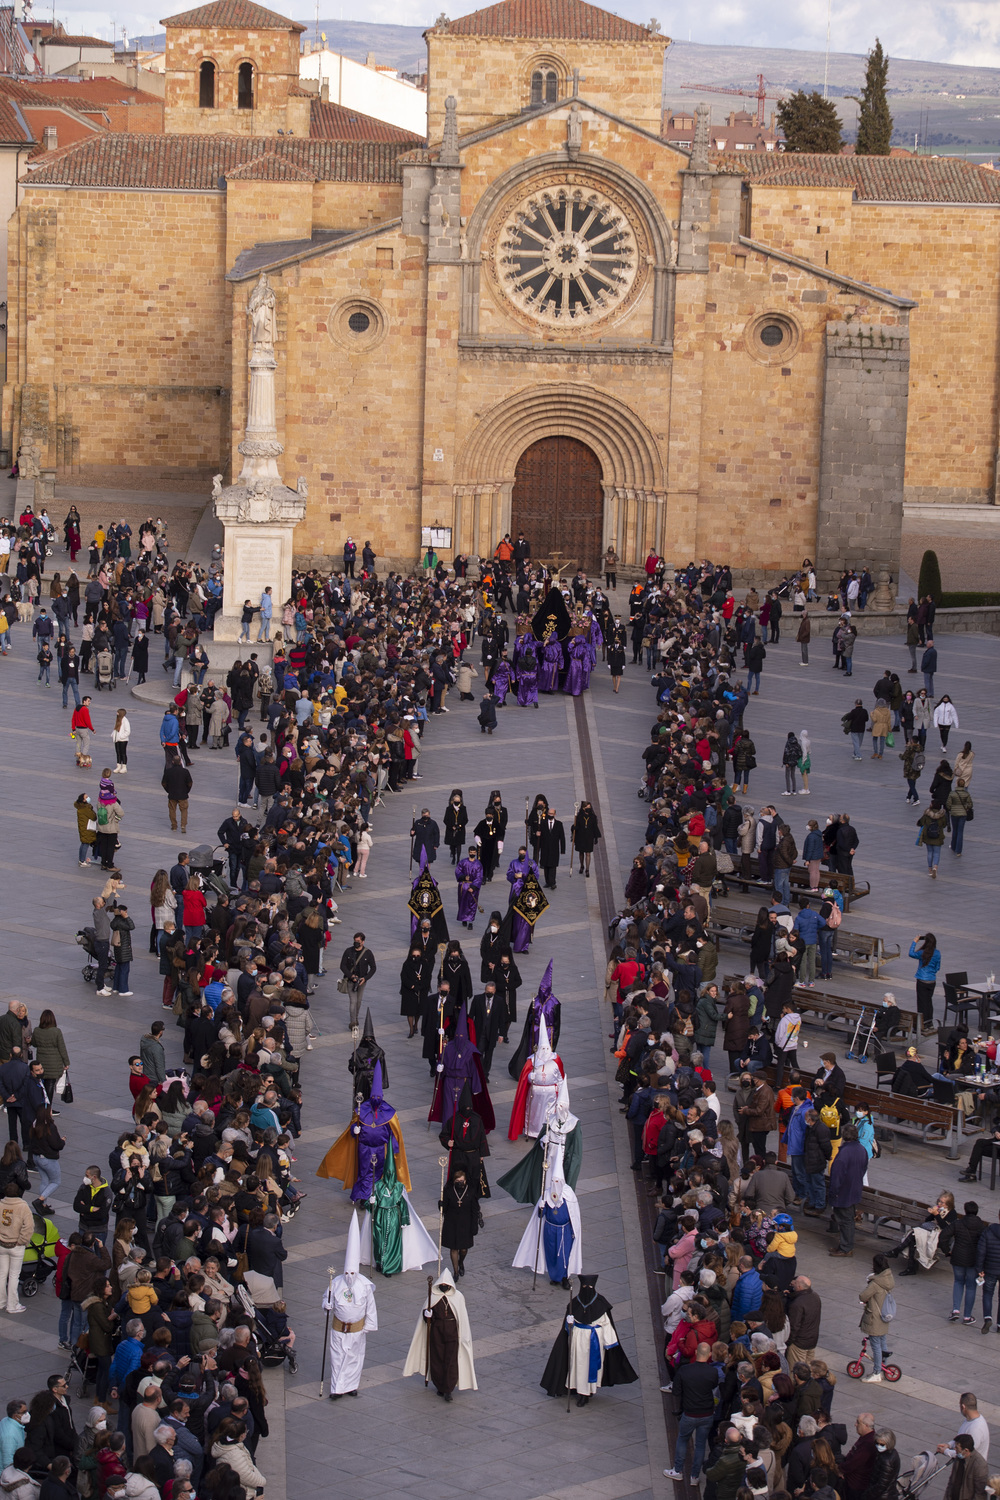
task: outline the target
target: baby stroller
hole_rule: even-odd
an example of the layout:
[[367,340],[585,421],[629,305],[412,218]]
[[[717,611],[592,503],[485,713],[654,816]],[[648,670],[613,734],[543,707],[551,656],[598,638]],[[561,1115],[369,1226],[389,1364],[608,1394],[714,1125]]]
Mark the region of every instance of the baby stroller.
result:
[[[96,935],[93,927],[86,927],[76,933],[76,940],[88,956],[96,961],[98,957],[96,950]],[[97,962],[86,964],[82,970],[82,976],[86,982],[90,983],[96,979],[97,971]]]
[[24,1298],[30,1298],[36,1295],[39,1288],[58,1267],[55,1250],[60,1238],[58,1228],[50,1218],[34,1213],[34,1233],[26,1249],[18,1283],[19,1295]]
[[88,1394],[88,1388],[96,1383],[98,1364],[97,1357],[90,1354],[88,1334],[85,1332],[80,1334],[71,1352],[65,1379],[69,1386],[75,1371],[81,1378],[76,1392],[82,1398]]
[[[295,1372],[297,1363],[294,1351],[281,1343],[280,1337],[275,1336],[262,1313],[257,1307],[247,1285],[237,1285],[230,1303],[252,1321],[253,1332],[262,1365],[273,1367],[281,1366],[287,1358],[290,1371]],[[275,1301],[282,1301],[281,1297],[270,1278],[260,1277],[260,1283],[268,1282],[268,1290],[260,1294],[269,1298],[268,1305]]]
[[911,1469],[900,1473],[898,1483],[898,1494],[901,1500],[909,1500],[937,1474],[947,1471],[955,1461],[935,1452],[925,1450],[915,1455]]
[[94,685],[96,692],[108,687],[111,691],[115,690],[116,683],[113,673],[113,657],[111,651],[103,650],[97,653],[94,663]]
[[189,856],[189,870],[199,875],[204,885],[212,890],[218,895],[230,896],[229,885],[222,873],[226,862],[224,858],[218,857],[220,851],[225,854],[224,845],[215,850],[207,844],[198,846],[191,850]]

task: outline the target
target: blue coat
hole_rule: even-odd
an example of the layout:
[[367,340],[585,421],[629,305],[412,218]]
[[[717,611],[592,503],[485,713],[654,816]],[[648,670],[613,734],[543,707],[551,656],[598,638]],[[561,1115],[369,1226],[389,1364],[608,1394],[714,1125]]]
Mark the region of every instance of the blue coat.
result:
[[763,1293],[763,1285],[757,1269],[751,1269],[742,1274],[734,1287],[731,1306],[731,1317],[733,1322],[743,1319],[745,1315],[758,1309],[762,1303]]
[[827,925],[825,920],[813,907],[803,907],[799,912],[793,924],[794,930],[800,934],[804,942],[808,945],[813,945],[817,943],[819,930]]
[[864,1177],[868,1168],[868,1154],[859,1141],[846,1141],[841,1146],[831,1168],[828,1193],[828,1206],[838,1208],[853,1207],[861,1201]]
[[805,1115],[813,1106],[812,1101],[805,1101],[794,1110],[789,1119],[786,1132],[786,1149],[789,1156],[803,1154],[806,1129]]
[[979,1271],[994,1276],[1000,1276],[1000,1223],[989,1224],[978,1240],[976,1265]]

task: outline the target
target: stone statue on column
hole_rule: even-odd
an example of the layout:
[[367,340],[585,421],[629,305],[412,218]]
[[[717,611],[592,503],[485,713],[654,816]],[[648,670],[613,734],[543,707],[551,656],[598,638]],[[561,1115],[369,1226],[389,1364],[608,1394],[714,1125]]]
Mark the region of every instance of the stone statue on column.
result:
[[243,604],[248,597],[256,607],[265,588],[271,587],[274,601],[281,604],[290,594],[294,527],[306,513],[306,486],[301,476],[294,490],[284,485],[277,463],[285,451],[277,435],[275,384],[277,320],[275,291],[263,272],[247,299],[249,383],[245,435],[237,447],[244,461],[237,483],[224,488],[218,480],[212,489],[215,514],[225,528],[223,609],[216,617],[214,637],[218,643],[238,640]]

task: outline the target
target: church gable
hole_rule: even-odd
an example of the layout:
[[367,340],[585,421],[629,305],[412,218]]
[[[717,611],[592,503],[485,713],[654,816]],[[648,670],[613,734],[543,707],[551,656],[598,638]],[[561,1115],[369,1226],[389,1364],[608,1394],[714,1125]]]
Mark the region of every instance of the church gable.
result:
[[504,0],[452,22],[443,16],[426,34],[428,49],[428,137],[432,142],[441,139],[446,98],[456,96],[461,132],[466,133],[547,104],[565,101],[579,92],[579,83],[585,79],[587,97],[654,133],[659,133],[664,55],[668,42],[655,23],[643,27],[581,0]]

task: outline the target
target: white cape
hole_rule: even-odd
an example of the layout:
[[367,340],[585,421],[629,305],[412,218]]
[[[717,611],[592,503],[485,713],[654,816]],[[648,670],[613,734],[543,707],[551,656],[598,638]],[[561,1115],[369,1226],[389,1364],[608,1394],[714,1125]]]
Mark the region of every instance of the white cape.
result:
[[[456,1289],[450,1267],[445,1267],[436,1279],[430,1298],[432,1309],[442,1295],[441,1286],[443,1282],[449,1289],[443,1294],[448,1296],[459,1325],[459,1339],[458,1362],[459,1378],[457,1390],[478,1389],[474,1364],[472,1335],[464,1296]],[[421,1310],[403,1369],[403,1377],[424,1374],[427,1345],[427,1325]]]
[[[404,1188],[403,1195],[410,1215],[410,1223],[402,1228],[402,1252],[403,1256],[402,1271],[421,1268],[425,1264],[438,1259],[438,1247],[414,1209],[408,1194]],[[372,1248],[371,1215],[367,1210],[363,1215],[360,1239],[360,1259],[362,1263],[372,1265]]]
[[[512,1262],[513,1267],[536,1270],[542,1274],[547,1274],[544,1246],[544,1223],[540,1235],[538,1210],[544,1206],[545,1199],[539,1199],[534,1208]],[[573,1189],[566,1184],[563,1189],[564,1199],[568,1207],[574,1240],[570,1254],[567,1275],[579,1275],[582,1271],[582,1238],[581,1221],[577,1197]]]

